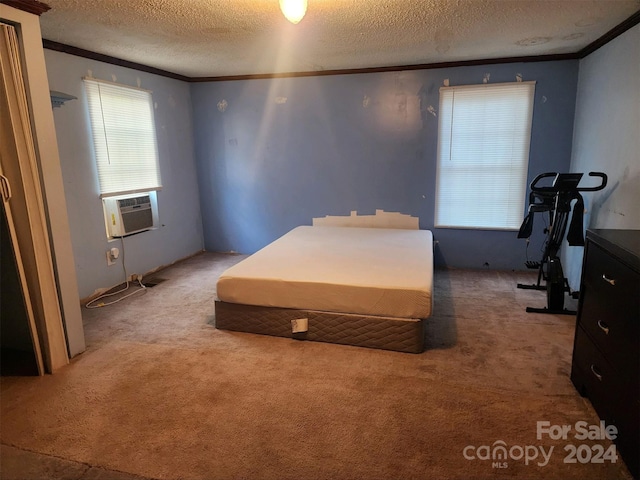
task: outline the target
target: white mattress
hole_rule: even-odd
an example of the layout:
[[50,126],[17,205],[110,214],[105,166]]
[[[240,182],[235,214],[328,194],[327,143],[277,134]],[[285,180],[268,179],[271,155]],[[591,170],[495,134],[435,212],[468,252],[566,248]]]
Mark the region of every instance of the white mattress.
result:
[[224,302],[252,305],[406,318],[425,318],[430,317],[432,306],[433,264],[432,233],[426,230],[382,229],[374,228],[302,226],[296,228],[254,254],[224,272],[217,283],[217,297]]

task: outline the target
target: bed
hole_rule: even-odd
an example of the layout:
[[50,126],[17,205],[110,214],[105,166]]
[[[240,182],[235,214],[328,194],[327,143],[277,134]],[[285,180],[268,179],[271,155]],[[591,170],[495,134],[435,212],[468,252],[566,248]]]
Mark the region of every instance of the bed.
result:
[[416,353],[424,350],[424,321],[431,315],[433,300],[433,239],[430,231],[413,229],[369,228],[322,226],[299,226],[221,274],[217,283],[217,299],[215,303],[216,328],[221,329]]

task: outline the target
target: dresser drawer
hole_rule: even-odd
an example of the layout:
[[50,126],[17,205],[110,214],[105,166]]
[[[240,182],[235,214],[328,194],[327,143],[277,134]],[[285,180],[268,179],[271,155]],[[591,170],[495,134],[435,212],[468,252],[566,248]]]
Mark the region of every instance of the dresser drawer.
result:
[[583,285],[584,292],[583,299],[578,315],[578,327],[582,327],[589,335],[607,359],[614,365],[629,365],[629,373],[638,376],[640,372],[640,322],[637,314],[620,308],[616,309],[611,303],[603,302],[599,295],[593,289],[592,285]]
[[620,395],[619,379],[616,370],[602,354],[582,329],[578,328],[575,339],[573,357],[571,378],[580,393],[588,397],[596,410],[603,419],[613,420],[611,411],[603,411],[602,406],[607,405],[612,406],[612,401]]
[[585,258],[583,281],[584,286],[590,290],[590,295],[594,295],[613,312],[617,312],[626,318],[633,318],[637,321],[640,314],[640,274],[629,267],[596,245],[589,241]]
[[571,379],[575,386],[581,394],[588,397],[601,420],[605,421],[606,425],[614,425],[618,431],[618,437],[614,440],[620,453],[628,467],[637,478],[639,469],[637,453],[640,447],[640,400],[638,391],[640,387],[638,378],[626,378],[604,358],[588,336],[582,329],[578,329],[575,340]]

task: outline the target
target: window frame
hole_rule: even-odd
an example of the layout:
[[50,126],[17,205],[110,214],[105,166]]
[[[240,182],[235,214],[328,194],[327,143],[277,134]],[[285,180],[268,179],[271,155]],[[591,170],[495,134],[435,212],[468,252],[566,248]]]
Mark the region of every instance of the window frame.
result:
[[[464,85],[440,88],[437,155],[436,162],[436,186],[434,212],[434,228],[518,231],[525,206],[535,92],[535,81],[490,84]],[[517,155],[510,159],[502,150],[508,150],[505,142],[498,143],[496,147],[485,143],[495,143],[493,137],[490,142],[485,132],[478,133],[473,131],[491,128],[491,122],[487,125],[487,118],[493,112],[487,111],[478,116],[485,121],[481,124],[468,122],[472,125],[463,130],[465,118],[460,120],[465,105],[471,119],[476,112],[464,104],[459,104],[456,112],[456,92],[463,92],[457,97],[460,102],[483,102],[482,107],[491,106],[491,97],[513,88],[523,91],[521,101],[527,100],[524,110],[518,103],[519,113],[523,115],[519,128],[510,123],[505,123],[501,115],[496,115],[502,123],[512,129],[512,137],[504,136],[508,140],[519,140]],[[478,211],[482,205],[472,204],[467,195],[474,190],[469,184],[476,183],[478,177],[493,178],[485,172],[487,168],[508,168],[510,174],[502,176],[510,178],[507,189],[507,204],[489,205],[490,199],[499,195],[492,185],[485,183],[476,190],[485,190],[481,198],[493,214],[493,219],[484,216],[480,221],[473,223],[471,217],[461,221],[463,214],[456,217],[455,213],[469,207],[471,211]],[[464,142],[466,136],[471,141],[481,138],[480,149],[497,148],[497,161],[488,164],[470,160],[468,149],[465,144],[459,149],[455,148],[454,142]],[[444,177],[446,170],[453,168],[444,166],[444,161],[454,161],[464,166],[465,162],[470,166],[457,177]],[[494,112],[502,114],[505,107],[495,104]],[[499,222],[501,208],[505,212],[506,218]],[[450,203],[443,207],[447,200],[459,203],[457,207]],[[457,115],[459,131],[455,132]],[[459,185],[453,180],[457,179]]]
[[[100,198],[125,196],[133,194],[160,191],[162,187],[154,105],[152,91],[89,77],[83,77],[94,157],[100,192]],[[114,102],[105,104],[110,97]],[[119,93],[121,98],[115,98]],[[122,122],[122,117],[128,120]]]

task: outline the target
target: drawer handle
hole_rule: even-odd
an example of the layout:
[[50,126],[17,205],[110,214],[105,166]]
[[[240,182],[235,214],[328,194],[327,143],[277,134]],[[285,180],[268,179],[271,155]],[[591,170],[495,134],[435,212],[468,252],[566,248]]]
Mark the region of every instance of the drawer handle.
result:
[[602,374],[601,374],[598,372],[596,367],[592,364],[590,368],[595,377],[600,381],[602,381]]
[[602,277],[603,280],[613,286],[617,285],[616,284],[616,280],[615,279],[611,279],[606,276],[606,274],[603,274]]
[[609,328],[606,323],[605,324],[602,320],[598,320],[597,324],[600,329],[606,334],[608,335],[609,331]]

